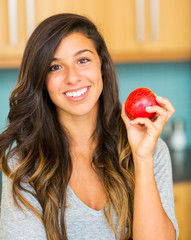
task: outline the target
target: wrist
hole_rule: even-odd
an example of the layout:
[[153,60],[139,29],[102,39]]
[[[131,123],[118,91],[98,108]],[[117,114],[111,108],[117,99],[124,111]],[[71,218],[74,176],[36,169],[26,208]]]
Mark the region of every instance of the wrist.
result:
[[135,173],[135,176],[136,178],[141,177],[143,176],[145,179],[145,176],[150,176],[148,175],[152,176],[154,174],[153,167],[154,167],[153,158],[152,156],[147,156],[149,157],[142,159],[144,158],[139,157],[135,156],[137,157],[133,157]]

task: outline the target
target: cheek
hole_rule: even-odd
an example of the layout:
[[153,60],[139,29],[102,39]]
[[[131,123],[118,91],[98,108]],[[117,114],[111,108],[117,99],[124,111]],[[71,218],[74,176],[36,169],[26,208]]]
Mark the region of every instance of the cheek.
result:
[[49,94],[58,92],[60,88],[61,84],[61,79],[59,77],[55,77],[54,75],[54,77],[50,76],[48,76],[46,80],[46,87]]
[[102,77],[102,73],[99,65],[97,65],[95,66],[89,70],[87,74],[88,74],[90,80],[91,79],[92,79],[94,83],[99,85],[101,86],[103,82]]
[[101,70],[97,76],[97,83],[99,87],[101,92],[102,92],[103,88],[103,80]]

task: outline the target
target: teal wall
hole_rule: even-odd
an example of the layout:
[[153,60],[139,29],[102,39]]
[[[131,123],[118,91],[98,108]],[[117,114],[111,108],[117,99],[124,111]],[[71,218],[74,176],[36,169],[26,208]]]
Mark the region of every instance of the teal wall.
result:
[[[183,62],[177,63],[161,63],[139,64],[124,64],[116,65],[116,70],[119,81],[120,95],[120,100],[125,101],[129,93],[134,89],[140,87],[147,87],[151,89],[155,93],[162,96],[168,97],[175,107],[176,112],[172,119],[182,119],[185,121],[186,125],[187,142],[190,147],[191,145],[191,109],[190,105],[191,101],[191,62]],[[0,133],[6,125],[6,119],[9,109],[9,99],[10,93],[16,84],[17,81],[18,71],[17,69],[13,69],[9,70],[0,70]]]
[[185,124],[185,128],[187,141],[187,145],[191,147],[191,62],[183,62],[177,63],[163,63],[141,64],[132,64],[116,65],[116,69],[119,80],[120,94],[120,100],[125,101],[129,93],[134,89],[140,87],[147,87],[151,89],[155,93],[162,96],[167,97],[171,101],[174,106],[176,110],[175,114],[170,121],[171,122],[177,119],[182,120]]
[[[151,89],[155,93],[159,95],[164,96],[170,99],[174,106],[176,110],[176,112],[170,121],[177,119],[182,119],[186,124],[186,132],[187,142],[188,146],[191,146],[191,109],[190,105],[191,101],[191,62],[179,62],[173,63],[161,63],[139,64],[125,64],[115,65],[119,81],[120,93],[120,100],[125,101],[129,93],[134,89],[140,87],[147,87]],[[6,124],[6,119],[9,109],[9,101],[8,101],[10,93],[16,84],[18,73],[18,69],[12,69],[10,70],[0,70],[0,131],[2,131]]]
[[[6,121],[9,110],[9,99],[10,93],[14,87],[16,83],[18,74],[18,70],[12,69],[10,70],[0,70],[0,131],[1,133],[6,126]],[[0,172],[0,202],[1,200],[1,170]]]
[[[191,109],[190,105],[191,99],[191,62],[182,62],[180,63],[168,63],[134,64],[124,64],[116,65],[116,70],[119,81],[120,95],[120,100],[125,101],[129,93],[134,89],[140,87],[147,87],[151,89],[155,93],[162,96],[168,97],[175,107],[176,112],[172,119],[182,119],[185,121],[186,125],[187,141],[189,146],[191,146]],[[6,125],[6,120],[9,109],[9,96],[17,81],[18,71],[17,69],[13,69],[9,70],[0,70],[0,133]]]
[[0,133],[6,125],[6,120],[9,110],[9,97],[12,90],[15,86],[17,81],[18,71],[19,70],[13,69],[9,70],[0,70]]

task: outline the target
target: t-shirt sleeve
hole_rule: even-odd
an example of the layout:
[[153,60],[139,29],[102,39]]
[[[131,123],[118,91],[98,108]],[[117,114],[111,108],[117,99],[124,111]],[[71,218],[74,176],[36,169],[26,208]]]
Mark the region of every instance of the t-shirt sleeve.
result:
[[176,231],[176,240],[178,239],[179,233],[178,225],[177,220],[175,214],[174,198],[173,185],[172,170],[171,159],[170,155],[169,150],[166,144],[160,137],[156,145],[153,156],[154,160],[154,171],[155,179],[159,193],[162,204],[163,207],[167,215],[173,224]]
[[[0,223],[0,239],[5,240],[27,240],[45,240],[47,239],[45,230],[43,225],[39,219],[27,208],[21,204],[23,208],[24,212],[22,212],[19,208],[15,206],[13,201],[12,194],[8,189],[10,188],[11,180],[10,180],[8,186],[7,184],[8,180],[6,176],[2,173],[2,193],[1,200]],[[22,192],[23,196],[38,210],[41,211],[40,205],[34,196],[26,192]],[[31,190],[29,184],[28,189]]]

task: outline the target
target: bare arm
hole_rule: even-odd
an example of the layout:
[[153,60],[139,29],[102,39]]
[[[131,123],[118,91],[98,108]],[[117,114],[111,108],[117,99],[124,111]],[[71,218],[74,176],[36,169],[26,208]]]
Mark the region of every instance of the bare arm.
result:
[[153,170],[153,164],[148,164],[153,162],[153,159],[148,159],[148,162],[147,166],[144,164],[140,166],[136,169],[135,184],[134,207],[133,233],[134,240],[140,240],[145,239],[149,240],[158,239],[175,240],[176,236],[175,235],[175,231],[174,227],[172,223],[166,214],[163,208],[158,191],[155,180]]
[[132,150],[135,169],[135,182],[134,205],[133,235],[133,240],[140,240],[144,239],[151,240],[176,240],[176,233],[173,225],[163,208],[157,187],[155,180],[153,167],[154,163],[153,158],[153,153],[159,137],[165,124],[174,113],[175,110],[167,98],[156,98],[160,106],[153,106],[146,111],[151,112],[156,112],[156,116],[155,119],[140,118],[130,121],[125,113],[124,104],[122,110],[122,117],[126,125],[129,142]]

